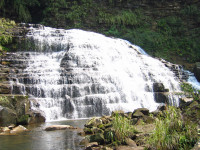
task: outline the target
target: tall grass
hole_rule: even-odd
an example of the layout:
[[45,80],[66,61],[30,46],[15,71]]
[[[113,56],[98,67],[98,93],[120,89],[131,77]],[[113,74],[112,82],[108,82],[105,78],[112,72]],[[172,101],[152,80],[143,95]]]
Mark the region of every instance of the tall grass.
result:
[[160,118],[156,120],[156,126],[154,131],[147,140],[147,144],[148,143],[150,148],[154,149],[163,150],[188,150],[194,146],[198,139],[197,130],[197,126],[194,124],[190,122],[184,122],[182,118],[180,110],[174,107],[170,106],[169,106],[167,110],[164,114],[164,117],[160,117]]
[[114,117],[113,121],[112,122],[112,128],[110,132],[108,132],[108,137],[112,143],[116,143],[120,144],[125,143],[126,138],[131,138],[136,132],[137,134],[137,132],[133,125],[132,125],[130,120],[125,117],[122,116],[118,114],[117,113]]

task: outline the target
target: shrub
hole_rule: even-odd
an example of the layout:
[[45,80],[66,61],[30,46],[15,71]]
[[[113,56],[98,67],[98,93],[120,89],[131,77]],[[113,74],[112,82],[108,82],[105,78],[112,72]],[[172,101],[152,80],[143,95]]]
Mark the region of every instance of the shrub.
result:
[[167,110],[164,113],[164,117],[161,117],[156,120],[156,125],[155,129],[152,134],[148,137],[147,141],[149,145],[149,148],[163,150],[167,150],[178,149],[187,150],[193,147],[195,143],[196,143],[198,139],[197,130],[197,126],[194,124],[190,122],[183,121],[182,118],[180,110],[172,106],[169,106]]

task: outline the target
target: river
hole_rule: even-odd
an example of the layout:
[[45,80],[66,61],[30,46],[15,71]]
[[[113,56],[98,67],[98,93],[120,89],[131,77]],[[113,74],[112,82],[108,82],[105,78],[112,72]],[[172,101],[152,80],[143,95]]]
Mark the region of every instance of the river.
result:
[[44,127],[51,125],[70,125],[76,127],[83,128],[85,123],[88,120],[84,119],[86,120],[70,120],[51,122],[47,122],[42,124],[30,125],[26,127],[30,130],[20,135],[4,136],[0,136],[0,150],[82,150],[83,148],[80,144],[79,146],[80,141],[84,138],[80,136],[79,137],[78,132],[80,131],[68,129],[64,130],[48,131],[44,131]]

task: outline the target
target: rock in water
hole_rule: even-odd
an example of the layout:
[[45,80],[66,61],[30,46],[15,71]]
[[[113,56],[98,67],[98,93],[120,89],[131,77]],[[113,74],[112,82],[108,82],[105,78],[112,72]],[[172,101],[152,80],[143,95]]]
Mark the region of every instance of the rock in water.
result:
[[29,130],[24,127],[25,126],[20,125],[16,127],[12,130],[11,131],[10,133],[13,134],[17,134],[21,133],[25,131],[27,131]]
[[45,131],[50,131],[59,130],[72,129],[78,129],[74,127],[69,125],[52,125],[47,127],[46,126]]

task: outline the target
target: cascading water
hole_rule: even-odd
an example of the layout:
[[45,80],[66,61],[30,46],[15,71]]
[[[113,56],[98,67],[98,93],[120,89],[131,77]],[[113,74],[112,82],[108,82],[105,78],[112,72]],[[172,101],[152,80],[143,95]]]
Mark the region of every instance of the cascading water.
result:
[[[110,114],[114,110],[132,111],[137,108],[144,107],[152,111],[156,109],[159,104],[155,102],[155,94],[153,91],[153,83],[163,83],[164,87],[171,92],[180,92],[179,79],[175,77],[174,73],[167,68],[164,63],[147,55],[137,46],[131,44],[125,40],[106,37],[100,34],[75,29],[69,30],[56,29],[47,27],[31,28],[27,36],[28,50],[20,53],[25,56],[27,62],[26,67],[22,73],[27,75],[18,80],[23,87],[23,93],[28,95],[36,100],[38,104],[33,104],[32,108],[41,110],[45,113],[47,121],[65,118],[81,118],[104,115]],[[178,105],[178,97],[173,95],[169,95],[170,101],[173,105]]]

